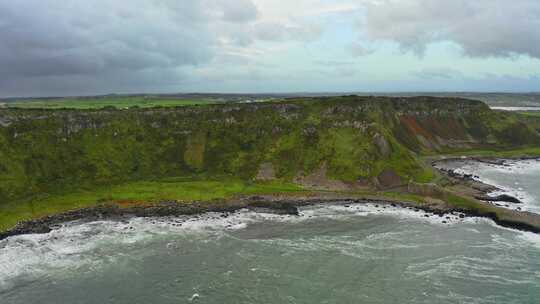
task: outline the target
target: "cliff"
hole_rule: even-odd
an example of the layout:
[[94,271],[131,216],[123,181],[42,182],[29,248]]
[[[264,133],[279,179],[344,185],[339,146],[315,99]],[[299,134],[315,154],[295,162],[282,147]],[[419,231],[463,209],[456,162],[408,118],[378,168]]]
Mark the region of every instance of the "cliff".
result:
[[92,110],[44,110],[0,109],[0,203],[42,194],[133,180],[143,180],[167,177],[197,176],[214,177],[229,175],[248,180],[265,180],[278,179],[297,182],[309,186],[336,188],[380,187],[389,188],[412,181],[427,182],[432,178],[431,168],[425,168],[418,155],[472,149],[503,149],[528,145],[540,145],[540,137],[537,131],[521,122],[514,116],[492,111],[483,103],[464,99],[419,97],[410,98],[366,97],[349,96],[326,98],[297,98],[274,103],[239,104],[188,107],[117,110],[112,109]]

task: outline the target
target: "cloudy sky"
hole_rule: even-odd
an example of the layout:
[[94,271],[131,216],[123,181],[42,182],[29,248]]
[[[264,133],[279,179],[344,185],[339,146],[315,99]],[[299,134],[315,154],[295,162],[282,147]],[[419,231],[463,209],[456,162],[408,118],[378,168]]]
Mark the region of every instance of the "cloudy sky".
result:
[[540,0],[290,0],[15,0],[0,0],[0,96],[45,96],[148,92],[275,92],[326,91],[540,91]]

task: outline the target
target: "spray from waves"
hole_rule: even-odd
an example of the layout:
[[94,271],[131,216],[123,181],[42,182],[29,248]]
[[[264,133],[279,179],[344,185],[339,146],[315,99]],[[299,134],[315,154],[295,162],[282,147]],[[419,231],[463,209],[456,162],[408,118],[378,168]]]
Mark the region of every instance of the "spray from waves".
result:
[[[490,196],[497,196],[502,194],[506,194],[520,199],[524,204],[519,206],[515,205],[511,205],[499,204],[499,206],[515,210],[518,209],[531,212],[540,213],[540,206],[537,201],[539,199],[537,195],[533,194],[536,189],[530,187],[530,185],[522,185],[519,181],[531,179],[537,179],[540,175],[540,160],[507,160],[504,165],[494,164],[490,164],[468,160],[463,161],[458,161],[448,164],[458,174],[469,174],[473,175],[473,179],[486,184],[493,185],[501,190],[489,193]],[[510,177],[514,180],[514,182],[499,180],[502,177]]]
[[[489,240],[475,244],[467,244],[468,252],[463,252],[458,255],[448,256],[436,259],[421,260],[408,266],[405,272],[406,276],[426,279],[438,286],[447,286],[446,280],[450,278],[471,284],[483,283],[502,288],[506,286],[527,286],[536,284],[540,279],[540,274],[535,259],[531,260],[529,256],[531,249],[540,248],[540,235],[531,232],[519,231],[499,226],[491,220],[483,218],[476,218],[476,224],[490,226],[491,230],[481,229],[485,232],[489,231]],[[471,254],[471,250],[477,252],[477,254]]]
[[[138,246],[159,238],[169,239],[186,236],[203,241],[221,237],[231,231],[242,230],[253,224],[265,222],[286,223],[292,224],[323,219],[337,221],[347,221],[354,217],[387,216],[398,218],[403,223],[448,226],[464,223],[473,224],[490,220],[453,216],[449,219],[405,208],[368,204],[353,204],[349,205],[319,205],[302,208],[298,217],[261,213],[244,210],[231,214],[211,213],[195,216],[155,218],[136,218],[120,221],[73,222],[55,228],[50,234],[36,235],[24,235],[13,237],[0,241],[0,291],[9,289],[18,280],[31,281],[64,271],[76,269],[82,272],[93,272],[125,258],[120,252],[127,247],[136,251]],[[344,254],[361,258],[374,251],[386,248],[414,248],[415,245],[407,243],[406,236],[399,232],[386,232],[382,234],[369,235],[363,242],[320,237],[317,247],[311,249],[338,250]],[[280,244],[298,250],[305,250],[310,244],[299,241],[295,244]],[[529,242],[540,242],[527,233],[521,240]],[[365,248],[365,253],[360,252],[357,248]],[[173,242],[166,244],[173,246]]]

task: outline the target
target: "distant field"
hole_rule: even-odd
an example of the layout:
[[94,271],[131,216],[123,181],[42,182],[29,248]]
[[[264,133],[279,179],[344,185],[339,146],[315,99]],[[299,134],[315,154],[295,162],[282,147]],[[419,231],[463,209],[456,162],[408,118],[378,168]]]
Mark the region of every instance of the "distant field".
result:
[[8,107],[25,108],[56,109],[62,108],[79,109],[97,109],[107,107],[114,107],[119,109],[128,108],[136,106],[143,108],[156,107],[156,106],[169,107],[215,104],[221,103],[224,101],[217,99],[185,99],[163,98],[139,97],[94,97],[90,98],[70,98],[48,99],[37,99],[19,100],[5,104]]
[[527,111],[523,112],[518,112],[521,114],[528,115],[526,116],[531,116],[540,117],[540,111]]
[[431,161],[435,159],[439,159],[441,156],[452,157],[468,156],[471,157],[491,157],[508,158],[531,157],[538,157],[540,154],[540,147],[536,147],[524,147],[515,149],[505,150],[483,150],[477,149],[461,150],[457,150],[452,152],[448,152],[441,155],[436,153],[427,154],[423,155],[424,159]]

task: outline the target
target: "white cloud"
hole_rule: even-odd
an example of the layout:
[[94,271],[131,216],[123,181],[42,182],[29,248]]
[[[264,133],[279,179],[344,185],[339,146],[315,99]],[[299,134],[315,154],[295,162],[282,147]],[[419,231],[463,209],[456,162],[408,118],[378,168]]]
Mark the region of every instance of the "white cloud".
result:
[[515,0],[511,1],[503,0],[454,0],[450,1],[436,0],[380,0],[375,2],[367,2],[366,7],[367,11],[365,21],[361,28],[371,39],[380,40],[390,40],[399,43],[403,48],[422,53],[429,43],[446,40],[455,42],[461,46],[467,55],[477,57],[494,56],[505,57],[522,54],[540,58],[540,0]]

